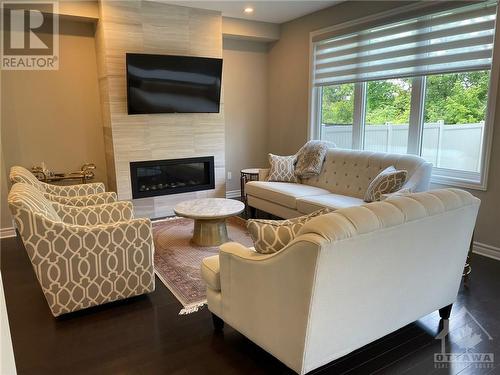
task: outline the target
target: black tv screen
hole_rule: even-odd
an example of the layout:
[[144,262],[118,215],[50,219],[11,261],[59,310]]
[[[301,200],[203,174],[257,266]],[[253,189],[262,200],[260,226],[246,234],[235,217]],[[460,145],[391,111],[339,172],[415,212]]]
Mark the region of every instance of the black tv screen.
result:
[[139,54],[128,53],[126,57],[127,75],[127,92],[128,114],[177,113],[219,113],[222,66],[222,59],[165,55]]

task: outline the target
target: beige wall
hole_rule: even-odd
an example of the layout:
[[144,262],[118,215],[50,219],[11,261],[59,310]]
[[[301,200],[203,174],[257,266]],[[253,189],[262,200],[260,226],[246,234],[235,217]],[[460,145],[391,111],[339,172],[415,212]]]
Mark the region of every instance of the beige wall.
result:
[[[356,19],[400,6],[408,5],[406,1],[390,2],[354,2],[350,1],[281,25],[281,39],[273,45],[269,53],[269,109],[268,115],[269,133],[269,152],[286,155],[294,153],[307,140],[308,107],[309,49],[309,33],[315,30]],[[497,128],[493,143],[493,150],[491,156],[488,191],[484,192],[470,190],[473,194],[479,197],[482,201],[479,217],[477,222],[475,240],[481,243],[500,248],[500,232],[497,227],[500,220],[500,155],[500,130]],[[496,110],[496,123],[500,122],[500,97],[499,95]]]
[[254,167],[265,167],[267,163],[267,105],[268,101],[267,92],[268,68],[267,69],[268,47],[267,43],[262,43],[242,40],[224,39],[223,52],[224,66],[223,81],[225,96],[226,148],[226,170],[232,174],[232,178],[225,183],[227,191],[240,190],[240,169]]
[[0,229],[5,229],[13,227],[13,222],[9,210],[7,203],[7,198],[9,185],[8,180],[8,175],[5,166],[5,162],[2,148],[0,151],[0,213]]
[[44,161],[49,168],[55,171],[71,171],[80,169],[82,163],[93,162],[97,165],[96,180],[106,181],[106,170],[100,112],[93,24],[62,20],[60,26],[60,54],[59,71],[2,71],[1,104],[2,159],[7,170],[2,175],[2,180],[12,165],[21,165],[29,168]]
[[222,17],[222,32],[225,38],[244,39],[264,42],[275,41],[279,39],[280,33],[280,25],[278,24],[233,18],[227,17]]

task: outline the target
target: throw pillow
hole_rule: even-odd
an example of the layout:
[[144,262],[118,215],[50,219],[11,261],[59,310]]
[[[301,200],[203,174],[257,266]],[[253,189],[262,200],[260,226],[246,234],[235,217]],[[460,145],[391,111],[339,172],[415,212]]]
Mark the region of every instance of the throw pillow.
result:
[[401,189],[405,182],[407,177],[407,170],[396,170],[394,166],[390,166],[385,169],[378,174],[373,180],[370,184],[364,196],[364,201],[367,202],[379,201],[383,194],[388,194],[396,192]]
[[273,220],[253,219],[247,220],[247,229],[254,243],[255,250],[260,253],[265,254],[271,254],[279,251],[295,238],[299,231],[311,218],[334,211],[332,209],[324,208],[307,215],[286,220]]
[[297,178],[294,173],[295,167],[296,155],[286,156],[280,156],[272,154],[269,154],[270,172],[269,171],[268,181],[283,182],[291,182],[295,183],[299,182]]

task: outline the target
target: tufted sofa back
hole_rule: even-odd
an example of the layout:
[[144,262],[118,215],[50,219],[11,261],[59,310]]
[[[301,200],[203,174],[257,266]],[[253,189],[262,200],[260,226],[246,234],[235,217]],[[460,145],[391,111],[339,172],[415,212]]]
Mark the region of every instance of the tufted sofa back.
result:
[[351,150],[332,148],[328,152],[321,174],[319,176],[303,180],[302,183],[326,189],[332,192],[332,193],[362,198],[372,180],[377,176],[379,172],[388,167],[393,166],[397,169],[403,169],[408,171],[408,177],[403,189],[408,189],[412,192],[427,191],[429,185],[432,168],[432,164],[427,162],[423,158],[413,155],[409,155],[382,153],[367,151]]
[[476,211],[480,204],[480,200],[468,192],[460,189],[448,188],[417,193],[405,196],[395,196],[380,202],[374,202],[360,206],[346,208],[312,219],[301,228],[299,235],[314,233],[319,235],[329,242],[335,242],[381,230],[426,218],[438,215],[465,207],[472,206],[476,207]]

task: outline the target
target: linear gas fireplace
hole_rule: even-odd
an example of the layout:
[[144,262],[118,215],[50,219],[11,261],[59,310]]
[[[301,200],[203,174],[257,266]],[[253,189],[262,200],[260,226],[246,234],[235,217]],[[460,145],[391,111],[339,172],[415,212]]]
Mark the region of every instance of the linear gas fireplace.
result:
[[135,162],[131,162],[130,166],[132,190],[133,199],[196,191],[214,189],[215,185],[214,172],[214,156],[204,157]]

